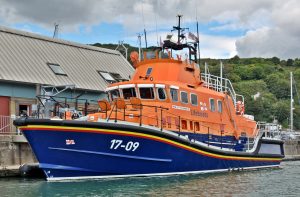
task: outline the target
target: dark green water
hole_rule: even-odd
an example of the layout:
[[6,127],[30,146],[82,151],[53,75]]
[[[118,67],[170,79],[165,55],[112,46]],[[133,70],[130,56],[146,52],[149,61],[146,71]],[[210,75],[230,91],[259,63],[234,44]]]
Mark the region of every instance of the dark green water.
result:
[[130,178],[103,180],[69,181],[71,182],[47,182],[41,179],[5,178],[0,179],[0,197],[7,197],[24,196],[28,197],[35,196],[52,196],[56,197],[67,196],[153,196],[266,196],[270,197],[277,196],[300,196],[300,161],[283,162],[281,168],[250,171],[199,175],[186,175],[163,177],[139,178]]

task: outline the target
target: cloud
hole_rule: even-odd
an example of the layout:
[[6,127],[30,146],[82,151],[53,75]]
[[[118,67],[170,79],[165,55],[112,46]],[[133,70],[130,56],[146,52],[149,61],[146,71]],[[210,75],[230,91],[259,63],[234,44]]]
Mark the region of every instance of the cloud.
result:
[[276,56],[284,59],[291,58],[296,58],[300,56],[299,52],[300,48],[299,41],[300,43],[300,21],[298,20],[300,17],[300,8],[298,0],[288,0],[283,3],[276,2],[273,7],[270,14],[273,24],[268,27],[263,27],[247,32],[245,36],[237,40],[236,44],[239,57],[271,57]]
[[66,30],[73,30],[79,27],[79,24],[87,26],[98,24],[102,22],[121,22],[129,29],[145,25],[152,28],[155,26],[155,16],[160,25],[172,24],[176,21],[175,16],[178,14],[184,14],[183,22],[195,21],[197,10],[198,19],[202,22],[207,22],[213,20],[224,21],[231,21],[233,17],[237,21],[244,23],[249,23],[248,16],[257,12],[257,8],[262,9],[269,9],[272,0],[262,0],[258,2],[250,0],[239,1],[233,0],[222,1],[212,0],[172,0],[168,1],[152,0],[127,0],[125,1],[115,0],[28,0],[24,1],[14,0],[0,0],[1,5],[0,12],[0,17],[7,23],[18,23],[27,22],[36,23],[45,27],[52,27],[54,22],[60,21],[64,25]]
[[[236,42],[237,37],[215,36],[205,34],[201,34],[199,35],[200,39],[200,53],[201,58],[227,58],[235,56],[237,53],[235,45],[235,40]],[[157,41],[160,42],[160,37],[162,41],[166,38],[166,35],[170,32],[159,32],[158,38],[157,40],[157,36],[155,32],[151,32],[147,34],[148,44],[148,46],[157,46]],[[137,44],[137,37],[135,36],[130,36],[125,39],[133,43],[136,42]],[[142,38],[142,47],[145,47],[144,41]]]
[[[300,39],[300,19],[300,7],[297,0],[261,0],[257,1],[249,0],[228,0],[224,1],[214,0],[171,0],[167,1],[155,0],[50,0],[28,0],[24,1],[16,0],[0,0],[0,23],[6,25],[10,26],[14,24],[34,24],[52,31],[54,22],[59,22],[61,33],[77,32],[81,30],[90,31],[92,27],[104,23],[117,23],[122,25],[127,36],[136,35],[136,32],[140,32],[145,28],[149,31],[154,31],[158,25],[158,31],[164,31],[172,25],[177,24],[176,14],[183,14],[184,16],[182,20],[183,24],[189,24],[195,22],[196,14],[199,22],[205,24],[213,22],[217,22],[218,25],[211,27],[210,31],[221,32],[225,32],[223,36],[206,37],[209,38],[219,40],[219,45],[215,40],[211,40],[211,47],[216,47],[216,53],[206,51],[207,54],[234,54],[237,52],[241,57],[260,56],[277,56],[282,58],[295,57],[299,48],[296,44]],[[242,37],[226,37],[226,31],[235,31],[240,30],[246,34]],[[232,39],[236,39],[236,48],[232,48]],[[224,43],[230,45],[225,48]],[[202,50],[205,55],[205,47]],[[218,51],[222,49],[230,51]]]
[[201,34],[199,35],[201,41],[200,43],[201,57],[204,58],[227,58],[235,56],[237,53],[235,45],[236,37],[215,36]]

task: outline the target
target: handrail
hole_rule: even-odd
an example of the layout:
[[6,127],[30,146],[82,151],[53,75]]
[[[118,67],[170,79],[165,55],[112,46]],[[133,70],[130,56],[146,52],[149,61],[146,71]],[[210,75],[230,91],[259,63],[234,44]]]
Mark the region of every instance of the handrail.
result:
[[245,96],[236,93],[230,80],[226,78],[222,78],[218,76],[212,75],[210,73],[204,74],[206,73],[201,73],[201,78],[203,78],[204,86],[205,86],[218,92],[228,92],[230,96],[231,97],[236,110],[237,112],[237,103],[240,99],[244,105],[245,102],[244,97]]
[[257,135],[260,135],[267,138],[281,138],[281,132],[279,128],[279,125],[275,123],[258,122],[257,124],[257,128],[258,130]]
[[[152,105],[147,105],[139,104],[143,107],[149,107],[151,108],[160,109],[160,116],[158,116],[155,118],[144,115],[142,115],[142,110],[141,106],[139,112],[140,112],[139,117],[139,125],[142,126],[142,117],[150,118],[151,119],[156,120],[161,123],[156,125],[156,126],[160,128],[162,131],[164,123],[163,125],[164,120],[163,117],[168,117],[166,116],[171,115],[171,117],[179,119],[178,120],[178,125],[171,122],[171,123],[168,122],[169,125],[174,126],[178,126],[178,131],[181,132],[181,116],[179,116],[168,111],[169,109],[165,107]],[[119,110],[121,111],[116,110],[116,105],[113,105],[113,107],[108,118],[107,119],[108,122],[113,112],[117,113],[115,112],[123,113],[123,117],[128,115],[124,114],[126,113],[125,109],[124,111]],[[221,132],[220,130],[214,129],[202,123],[205,123],[197,121],[201,124],[202,127],[206,128],[211,132]],[[114,118],[115,122],[116,122],[119,120],[117,115],[116,114]],[[194,121],[196,120],[185,118],[185,120],[190,121]],[[135,105],[137,104],[128,104],[128,103],[125,105],[130,106]],[[167,111],[165,112],[165,116],[162,115],[164,115],[163,111]],[[216,124],[218,124],[217,122]]]

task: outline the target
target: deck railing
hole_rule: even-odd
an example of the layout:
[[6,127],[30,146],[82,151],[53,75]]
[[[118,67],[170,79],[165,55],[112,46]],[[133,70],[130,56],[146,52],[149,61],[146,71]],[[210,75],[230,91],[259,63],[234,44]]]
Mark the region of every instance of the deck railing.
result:
[[258,122],[257,124],[258,132],[259,130],[259,135],[260,135],[265,138],[270,138],[281,139],[281,134],[280,125],[279,125],[275,123]]
[[244,104],[244,96],[236,93],[230,80],[226,78],[222,78],[218,76],[212,75],[210,73],[204,74],[206,73],[201,73],[201,78],[202,78],[204,82],[204,86],[210,89],[212,89],[218,92],[221,92],[228,93],[231,98],[236,109],[237,111],[237,102],[240,101]]
[[[217,123],[208,125],[204,122],[197,121],[192,119],[184,118],[177,114],[173,114],[165,107],[153,105],[145,105],[141,103],[135,103],[130,100],[125,100],[119,98],[110,103],[107,101],[84,101],[85,104],[82,115],[86,115],[88,111],[86,102],[98,102],[99,108],[101,103],[103,109],[96,113],[103,113],[103,115],[95,114],[93,118],[93,113],[90,114],[91,116],[84,117],[80,120],[94,121],[98,121],[100,116],[102,120],[118,122],[124,121],[136,123],[140,126],[152,126],[162,130],[169,130],[185,134],[186,132],[191,133],[198,133],[207,134],[207,138],[203,142],[209,146],[216,142],[211,141],[212,136],[219,137],[219,141],[217,140],[221,148],[225,146],[229,147],[231,143],[233,148],[238,139],[229,139],[225,136],[223,123]],[[254,140],[263,137],[273,137],[279,134],[272,132],[275,124],[259,123],[257,127],[255,135],[250,138],[246,136],[248,144],[245,149],[250,150],[253,146]],[[70,106],[67,101],[72,100],[72,99],[51,98],[45,98],[51,100],[52,104],[48,109],[53,109],[60,113],[64,113],[55,107],[56,105],[62,108]],[[210,88],[215,88],[220,91],[225,91],[223,87],[230,87],[228,86],[211,85]],[[46,118],[39,113],[38,118]],[[227,90],[235,94],[234,90],[229,90],[230,88]],[[58,116],[65,120],[66,116]],[[40,99],[41,103],[44,98]],[[45,111],[42,107],[37,110],[43,109]],[[56,116],[57,113],[52,113]]]
[[[201,122],[185,118],[182,117],[176,114],[171,113],[167,108],[159,106],[145,105],[141,104],[139,108],[134,115],[138,119],[131,121],[128,117],[132,116],[132,112],[130,108],[131,104],[127,103],[126,106],[128,108],[117,109],[116,104],[112,105],[112,109],[107,116],[105,115],[107,121],[113,121],[116,123],[119,121],[126,121],[137,123],[139,124],[139,126],[147,125],[153,126],[158,128],[162,131],[163,130],[170,130],[175,131],[181,133],[189,132],[196,133],[200,133],[207,134],[206,138],[203,142],[209,146],[213,146],[215,142],[212,141],[213,136],[219,136],[218,146],[222,149],[226,146],[233,148],[235,145],[235,140],[227,140],[223,130],[214,128],[207,125],[203,122]],[[216,123],[215,127],[220,127],[220,123]],[[144,110],[148,112],[147,115],[143,112]],[[145,121],[150,121],[153,123],[151,124]],[[151,114],[151,116],[148,115]]]

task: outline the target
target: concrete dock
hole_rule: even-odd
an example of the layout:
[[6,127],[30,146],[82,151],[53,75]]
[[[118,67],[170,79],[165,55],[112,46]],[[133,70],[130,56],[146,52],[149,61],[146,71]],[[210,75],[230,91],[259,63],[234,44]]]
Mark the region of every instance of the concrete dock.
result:
[[0,177],[15,176],[19,176],[19,167],[24,164],[29,163],[36,163],[37,161],[29,145],[23,135],[13,135],[3,134],[5,135],[0,135]]

